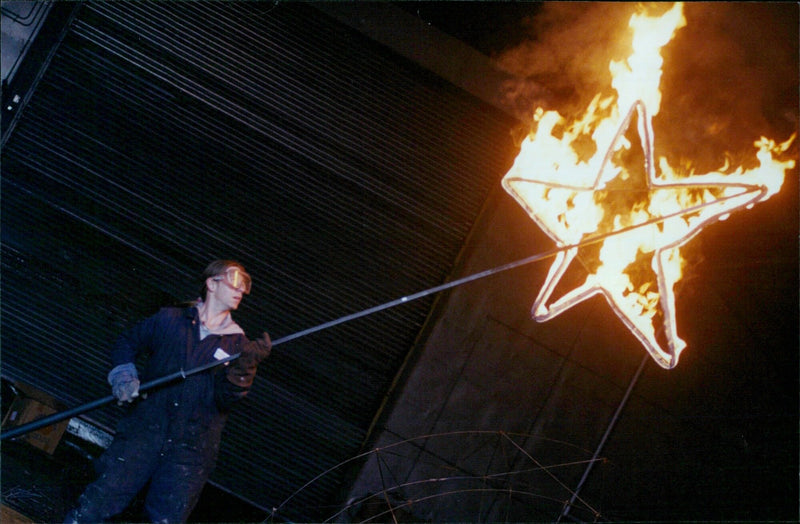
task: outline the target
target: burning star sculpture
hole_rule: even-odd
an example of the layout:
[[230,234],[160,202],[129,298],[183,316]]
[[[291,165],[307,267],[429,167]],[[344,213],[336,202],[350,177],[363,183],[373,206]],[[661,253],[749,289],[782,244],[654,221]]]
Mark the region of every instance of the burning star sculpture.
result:
[[[652,132],[645,106],[640,100],[632,107],[614,137],[596,172],[590,164],[564,164],[554,160],[534,146],[524,149],[503,181],[503,186],[562,250],[558,253],[532,309],[532,316],[538,321],[546,321],[596,294],[602,294],[618,316],[661,367],[674,368],[685,345],[676,330],[674,285],[681,277],[681,259],[679,248],[711,222],[726,218],[732,211],[751,205],[775,192],[770,186],[737,180],[735,175],[712,174],[672,180],[656,177],[654,166]],[[585,282],[550,302],[557,285],[576,258],[582,262],[589,274]],[[633,155],[625,134],[634,116],[638,116],[641,150]],[[627,153],[627,157],[639,155],[642,163],[638,174],[620,165]],[[768,155],[772,144],[765,140],[760,149]],[[539,130],[550,125],[542,117]],[[539,145],[550,150],[553,145],[545,141]]]
[[[560,248],[531,311],[535,320],[547,321],[594,295],[600,294],[661,367],[672,369],[686,345],[677,333],[674,288],[682,275],[680,248],[710,222],[726,218],[731,212],[762,201],[781,189],[785,170],[794,167],[794,160],[780,162],[772,154],[785,152],[795,136],[780,145],[764,137],[755,143],[758,166],[747,170],[741,167],[720,172],[688,176],[675,173],[664,158],[656,171],[651,118],[659,111],[661,96],[659,86],[663,61],[659,51],[686,22],[682,3],[676,3],[658,18],[635,13],[630,20],[633,53],[627,60],[609,63],[616,97],[596,96],[582,117],[569,124],[555,111],[536,110],[536,130],[524,142],[512,168],[503,179],[503,186]],[[568,268],[577,258],[589,273],[584,282],[551,301]],[[635,117],[639,140],[628,137]],[[621,117],[620,108],[630,110]]]

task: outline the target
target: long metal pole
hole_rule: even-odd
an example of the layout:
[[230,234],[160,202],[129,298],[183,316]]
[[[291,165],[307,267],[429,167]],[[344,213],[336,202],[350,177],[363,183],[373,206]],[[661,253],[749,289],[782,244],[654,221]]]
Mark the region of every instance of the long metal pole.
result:
[[[682,210],[610,232],[587,237],[578,243],[559,247],[458,279],[351,314],[318,325],[281,338],[271,342],[274,346],[362,317],[470,282],[554,256],[561,252],[570,250],[600,242],[610,237],[626,233],[638,228],[657,223],[682,215],[695,212],[705,207],[752,192],[761,192],[761,188],[754,186],[743,193],[724,197],[710,202],[705,202]],[[114,401],[116,397],[108,396],[69,410],[38,419],[29,423],[12,429],[0,435],[0,440],[14,437],[89,411]],[[238,358],[239,353],[223,359],[210,362],[187,371],[182,370],[146,383],[140,386],[140,391],[143,392],[154,387],[207,370]]]
[[[276,340],[271,343],[273,347],[280,344],[326,329],[345,322],[405,303],[481,278],[553,256],[564,248],[536,255],[485,271],[404,297],[306,329]],[[71,409],[37,419],[29,423],[14,428],[0,434],[0,440],[4,440],[31,432],[41,428],[87,412],[113,402],[116,398],[111,395]],[[224,359],[213,361],[187,371],[182,370],[140,385],[139,391],[144,392],[157,386],[161,385],[202,372],[238,358],[241,354],[236,354]]]
[[563,518],[567,517],[591,471],[593,466],[605,444],[629,398],[646,364],[649,359],[649,355],[645,354],[627,389],[605,431],[595,451],[569,501],[564,507],[562,512],[556,522],[560,522]]
[[[306,329],[276,340],[271,343],[273,347],[280,344],[386,309],[418,299],[453,287],[556,255],[559,252],[575,246],[568,246],[562,248],[558,248],[459,279],[367,309]],[[116,398],[111,395],[71,409],[41,418],[9,430],[0,435],[0,440],[12,438],[87,412],[113,402]],[[199,373],[238,358],[240,354],[236,354],[224,359],[213,361],[187,371],[181,370],[141,385],[139,391],[144,392],[157,386]]]

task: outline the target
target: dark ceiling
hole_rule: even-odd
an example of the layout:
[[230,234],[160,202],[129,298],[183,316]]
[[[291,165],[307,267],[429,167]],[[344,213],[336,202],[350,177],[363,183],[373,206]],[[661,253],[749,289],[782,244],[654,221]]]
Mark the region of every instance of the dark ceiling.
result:
[[429,24],[441,31],[469,45],[487,56],[494,56],[503,51],[520,44],[530,39],[530,22],[542,9],[543,3],[531,1],[516,2],[432,1],[393,2],[393,4],[424,23]]
[[[783,190],[767,202],[709,228],[691,244],[691,265],[680,287],[679,324],[690,346],[675,371],[656,369],[599,298],[549,323],[535,324],[528,311],[550,264],[537,264],[443,294],[434,294],[294,338],[300,332],[479,271],[548,250],[553,244],[499,187],[518,150],[520,104],[502,102],[520,86],[540,85],[550,104],[579,102],[591,87],[569,82],[584,68],[562,62],[557,76],[544,57],[581,57],[566,50],[609,35],[595,29],[621,16],[612,3],[424,2],[331,4],[264,2],[60,2],[3,95],[2,206],[2,378],[31,384],[72,407],[106,395],[106,351],[118,332],[159,306],[193,298],[205,263],[219,257],[240,259],[255,278],[254,290],[237,313],[239,322],[251,336],[266,328],[278,344],[245,407],[230,418],[213,483],[277,520],[320,521],[336,516],[348,498],[381,491],[372,463],[377,445],[407,440],[413,445],[384,459],[412,485],[416,478],[481,477],[485,482],[514,431],[526,437],[510,455],[535,457],[535,465],[576,461],[582,468],[558,475],[558,489],[495,483],[478,497],[443,496],[428,482],[402,493],[380,486],[408,520],[560,521],[567,499],[587,503],[568,517],[577,520],[795,520],[798,516],[798,168],[789,171]],[[760,133],[784,139],[797,129],[797,4],[688,6],[691,31],[671,51],[687,66],[664,77],[673,88],[664,95],[682,117],[662,116],[663,141],[681,156],[705,160],[720,143],[744,151]],[[455,44],[440,33],[457,38],[517,82],[489,101],[412,58],[425,51],[447,61]],[[110,406],[83,416],[88,423],[111,433],[120,411]],[[374,36],[418,27],[404,43]],[[602,458],[590,477],[583,468],[597,448]],[[552,46],[554,33],[561,48],[545,53],[531,42]],[[541,67],[519,65],[528,50]],[[462,431],[471,436],[454,442],[443,436]],[[574,37],[558,24],[584,29]],[[337,516],[366,521],[365,512]],[[729,35],[724,46],[710,36]],[[439,435],[420,445],[420,435]]]

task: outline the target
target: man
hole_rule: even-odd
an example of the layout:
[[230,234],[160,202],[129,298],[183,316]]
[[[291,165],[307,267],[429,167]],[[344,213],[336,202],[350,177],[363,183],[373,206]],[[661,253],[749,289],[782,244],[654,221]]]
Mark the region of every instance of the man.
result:
[[[186,522],[216,461],[221,434],[229,410],[246,395],[253,382],[258,364],[270,354],[271,343],[267,334],[255,341],[249,341],[231,315],[251,286],[251,280],[241,264],[230,259],[211,262],[204,272],[203,298],[185,308],[169,307],[144,320],[119,337],[111,353],[112,368],[108,380],[119,403],[131,403],[130,411],[120,420],[114,440],[98,461],[97,468],[99,476],[80,496],[77,507],[67,515],[65,522],[101,522],[123,511],[142,488],[150,481],[145,501],[145,510],[153,523]],[[240,357],[231,362],[194,375],[139,396],[139,379],[135,363],[140,355],[146,355],[142,380],[152,380],[182,369],[186,370],[241,352]]]

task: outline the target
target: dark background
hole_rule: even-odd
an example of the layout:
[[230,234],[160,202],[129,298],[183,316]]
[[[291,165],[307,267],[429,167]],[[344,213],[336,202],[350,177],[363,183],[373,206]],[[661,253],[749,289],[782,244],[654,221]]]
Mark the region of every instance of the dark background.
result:
[[[237,258],[254,276],[254,289],[236,316],[251,337],[266,328],[275,341],[322,323],[551,248],[553,244],[500,188],[535,105],[578,111],[603,86],[609,57],[624,51],[624,28],[633,4],[433,2],[328,4],[247,2],[91,2],[57,4],[10,83],[3,85],[2,204],[2,375],[5,382],[27,382],[72,407],[106,395],[107,349],[119,331],[164,304],[194,298],[201,269],[213,258]],[[678,331],[689,343],[676,370],[657,369],[599,296],[549,323],[535,324],[528,312],[550,264],[537,264],[341,324],[276,346],[245,407],[230,418],[218,468],[193,521],[366,519],[377,493],[397,512],[379,517],[421,521],[688,520],[796,521],[798,514],[798,187],[795,167],[778,195],[703,231],[685,250],[690,262],[678,298]],[[784,141],[797,129],[797,5],[789,3],[687,4],[687,26],[665,50],[664,101],[654,124],[658,149],[702,173],[730,161],[753,162],[752,142],[763,134]],[[51,517],[79,490],[63,480],[68,471],[86,483],[97,449],[68,433],[56,457],[68,455],[69,468],[4,441],[3,480],[3,503]],[[110,434],[120,411],[112,405],[81,417],[87,423]],[[40,470],[60,487],[46,497],[20,497],[39,483],[24,473]],[[562,508],[576,492],[580,498],[567,517]],[[398,444],[387,457],[379,447]]]

